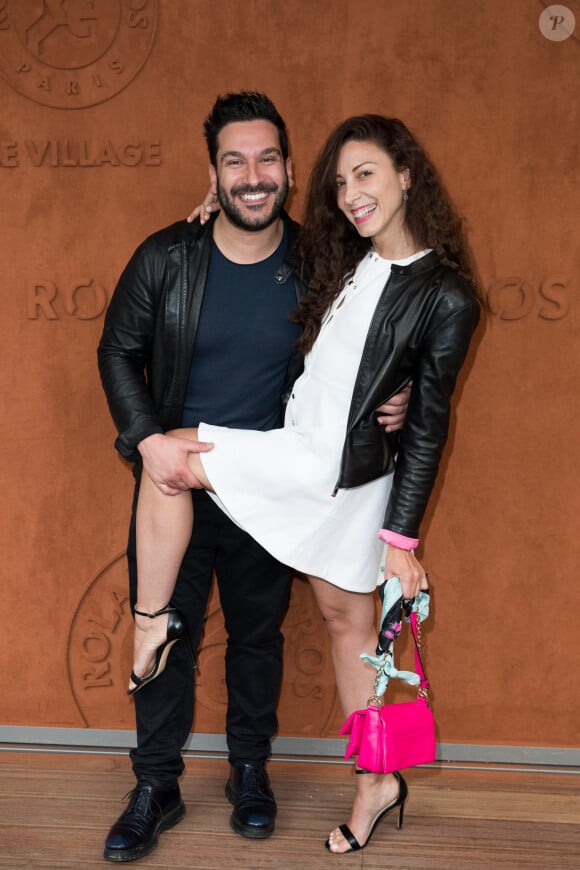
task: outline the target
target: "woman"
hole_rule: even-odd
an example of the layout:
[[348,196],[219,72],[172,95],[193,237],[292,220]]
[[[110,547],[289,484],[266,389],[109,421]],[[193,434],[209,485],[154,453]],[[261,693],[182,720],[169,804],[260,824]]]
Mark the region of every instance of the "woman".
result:
[[[405,599],[428,587],[425,572],[414,554],[419,528],[436,476],[449,425],[450,397],[479,317],[477,281],[460,222],[432,164],[407,128],[398,120],[369,115],[348,119],[331,134],[312,170],[301,251],[313,270],[310,286],[296,313],[303,330],[300,345],[306,364],[289,401],[284,428],[266,433],[226,429],[201,423],[199,430],[181,430],[174,434],[216,444],[210,453],[191,455],[190,465],[198,479],[235,521],[278,558],[308,576],[328,629],[338,691],[345,715],[365,706],[374,673],[358,656],[376,643],[374,588],[383,578],[378,570],[387,544],[384,578],[399,576]],[[185,632],[180,616],[167,606],[194,521],[189,493],[165,497],[144,473],[137,514],[139,585],[132,692],[160,674],[171,647]],[[350,822],[332,831],[326,846],[336,854],[365,847],[380,817],[398,807],[400,824],[408,788],[400,774],[359,776]],[[375,407],[413,380],[406,422],[400,437],[386,435],[376,421]]]

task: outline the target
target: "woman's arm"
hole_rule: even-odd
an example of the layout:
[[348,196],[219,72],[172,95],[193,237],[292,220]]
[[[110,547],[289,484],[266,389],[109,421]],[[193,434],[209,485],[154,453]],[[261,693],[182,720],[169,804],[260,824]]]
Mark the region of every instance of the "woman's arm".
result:
[[447,439],[450,414],[450,401],[459,371],[465,359],[472,335],[479,319],[479,310],[476,301],[451,314],[428,335],[421,349],[413,384],[405,426],[401,432],[392,490],[380,536],[389,543],[384,575],[387,580],[394,576],[399,577],[404,598],[416,598],[420,590],[429,588],[427,574],[413,552],[418,543],[419,529],[436,477],[443,448]]
[[400,436],[393,486],[383,525],[384,529],[412,539],[418,539],[420,525],[436,478],[442,452],[447,439],[450,415],[450,401],[459,371],[465,359],[471,338],[479,319],[479,308],[476,300],[470,300],[447,316],[423,340],[413,377],[413,385],[405,424]]

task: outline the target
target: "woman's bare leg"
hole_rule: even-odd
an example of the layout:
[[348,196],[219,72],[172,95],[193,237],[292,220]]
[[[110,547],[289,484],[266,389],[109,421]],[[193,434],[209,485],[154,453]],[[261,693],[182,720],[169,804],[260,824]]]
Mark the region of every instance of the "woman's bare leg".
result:
[[[153,613],[167,606],[171,599],[181,564],[192,534],[193,524],[193,506],[190,489],[175,495],[164,495],[144,470],[140,484],[136,516],[136,539],[138,583],[136,609],[148,613]],[[133,669],[136,675],[142,677],[150,673],[154,665],[156,649],[166,640],[168,615],[164,615],[151,619],[135,614],[135,625]],[[190,454],[188,462],[193,472],[209,485],[197,454]],[[184,429],[166,434],[197,441],[197,429]]]
[[[376,596],[372,593],[357,593],[344,590],[318,578],[309,577],[310,582],[329,634],[330,646],[338,692],[345,717],[357,709],[364,709],[372,693],[376,671],[372,666],[360,659],[361,652],[374,653],[377,641],[377,631]],[[362,846],[367,840],[372,822],[380,810],[396,800],[399,790],[398,782],[393,775],[368,774],[356,777],[356,793],[348,826]],[[350,846],[337,827],[330,835],[330,850],[336,853],[349,851]]]

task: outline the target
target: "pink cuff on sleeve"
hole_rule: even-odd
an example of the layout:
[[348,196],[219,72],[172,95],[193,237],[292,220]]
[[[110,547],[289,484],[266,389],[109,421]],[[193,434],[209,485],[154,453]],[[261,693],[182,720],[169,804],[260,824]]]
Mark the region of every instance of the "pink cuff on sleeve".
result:
[[381,529],[378,534],[379,539],[398,548],[405,550],[414,550],[419,544],[419,539],[408,537],[385,529]]

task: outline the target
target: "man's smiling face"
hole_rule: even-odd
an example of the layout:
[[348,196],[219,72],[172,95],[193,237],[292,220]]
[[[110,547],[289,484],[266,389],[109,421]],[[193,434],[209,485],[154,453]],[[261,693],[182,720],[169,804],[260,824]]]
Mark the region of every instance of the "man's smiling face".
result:
[[218,198],[223,212],[232,224],[244,230],[258,231],[271,225],[278,218],[286,200],[289,188],[293,185],[292,166],[290,158],[284,161],[280,147],[278,131],[275,125],[265,120],[233,122],[223,127],[218,136],[217,167],[210,166],[210,177],[216,182]]

